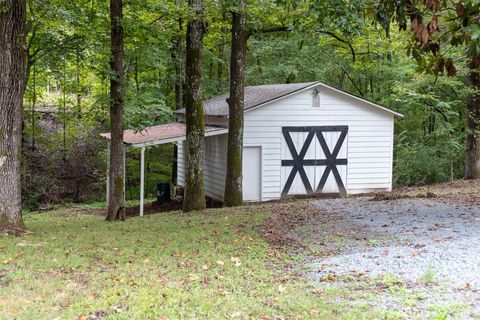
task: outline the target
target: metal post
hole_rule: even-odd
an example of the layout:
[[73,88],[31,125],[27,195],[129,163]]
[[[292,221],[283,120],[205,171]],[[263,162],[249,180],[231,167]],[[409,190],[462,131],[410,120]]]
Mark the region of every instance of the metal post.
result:
[[140,167],[141,165],[140,172],[140,216],[143,216],[144,212],[144,169],[145,151],[145,147],[142,147],[141,150],[141,158]]

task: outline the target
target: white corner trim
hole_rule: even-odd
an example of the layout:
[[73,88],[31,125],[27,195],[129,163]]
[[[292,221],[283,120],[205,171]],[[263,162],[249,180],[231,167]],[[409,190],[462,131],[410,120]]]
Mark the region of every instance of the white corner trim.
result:
[[1,156],[0,159],[0,168],[2,168],[6,162],[7,158],[7,156]]

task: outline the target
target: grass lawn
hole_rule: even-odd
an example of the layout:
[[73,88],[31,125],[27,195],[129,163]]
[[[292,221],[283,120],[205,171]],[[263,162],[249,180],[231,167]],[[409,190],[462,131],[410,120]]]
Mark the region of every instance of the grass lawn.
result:
[[329,293],[312,291],[302,279],[285,270],[285,265],[295,258],[274,250],[258,235],[257,228],[270,213],[272,205],[260,205],[229,209],[212,209],[196,213],[166,212],[121,222],[107,223],[102,217],[83,213],[77,209],[61,209],[44,213],[27,213],[24,218],[30,232],[20,237],[0,235],[0,319],[193,319],[287,319],[338,318],[341,312],[341,318],[362,318],[353,311],[338,311]]

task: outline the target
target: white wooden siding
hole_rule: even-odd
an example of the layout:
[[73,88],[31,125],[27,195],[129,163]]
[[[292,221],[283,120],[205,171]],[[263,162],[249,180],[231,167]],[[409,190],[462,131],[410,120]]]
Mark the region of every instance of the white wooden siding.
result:
[[349,129],[347,138],[348,142],[348,158],[346,188],[348,194],[386,190],[391,190],[392,182],[393,136],[393,114],[371,106],[366,103],[327,88],[319,87],[320,107],[313,107],[312,102],[313,89],[290,96],[272,103],[246,112],[245,117],[244,145],[261,145],[263,152],[262,189],[262,200],[266,201],[280,198],[282,186],[281,169],[282,150],[285,142],[282,133],[282,127],[289,126],[312,126],[347,125]]
[[[205,167],[204,174],[205,194],[209,197],[221,201],[223,200],[226,172],[227,148],[227,134],[222,135],[205,137]],[[185,141],[180,141],[178,144],[178,160],[177,183],[180,186],[184,186],[185,182]]]

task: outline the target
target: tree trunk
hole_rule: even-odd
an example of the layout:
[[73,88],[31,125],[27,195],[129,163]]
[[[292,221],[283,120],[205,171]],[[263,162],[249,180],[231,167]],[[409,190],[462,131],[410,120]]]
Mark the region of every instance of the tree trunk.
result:
[[7,0],[0,2],[0,231],[19,233],[24,227],[21,212],[21,152],[22,130],[22,106],[25,87],[26,45],[25,41],[26,27],[26,0]]
[[76,95],[76,116],[79,118],[83,117],[82,116],[82,110],[81,106],[82,102],[82,94],[80,76],[81,78],[80,71],[80,50],[77,46],[75,54],[76,64],[76,89],[75,87]]
[[122,0],[110,0],[111,34],[111,56],[110,67],[113,75],[110,81],[110,98],[111,102],[110,113],[110,126],[111,130],[109,180],[109,200],[106,219],[111,221],[116,219],[125,220],[124,196],[124,184],[125,180],[124,171],[124,155],[125,151],[123,141],[123,91],[124,73],[123,69],[124,51],[123,46],[124,33],[122,24],[123,14],[123,7]]
[[203,45],[204,25],[203,18],[204,4],[204,0],[188,0],[189,7],[193,14],[188,22],[187,31],[186,66],[186,92],[185,96],[186,114],[186,172],[185,191],[183,209],[185,212],[195,210],[204,209],[206,206],[204,190],[204,116],[202,90]]
[[227,163],[227,171],[225,187],[224,202],[225,206],[238,206],[243,204],[242,185],[242,180],[243,176],[242,171],[243,135],[244,109],[245,66],[246,64],[245,60],[247,35],[245,23],[245,12],[246,0],[241,0],[239,8],[232,15],[232,43],[230,73],[230,96],[227,100],[229,107],[229,125],[228,140]]
[[[465,179],[469,179],[480,178],[480,96],[478,93],[474,93],[468,98],[467,105],[467,145],[465,165]],[[472,61],[472,64],[469,78],[471,86],[476,90],[480,90],[480,74],[476,69]]]
[[[178,25],[178,30],[176,35],[173,40],[173,45],[172,58],[174,63],[175,69],[175,78],[174,82],[175,98],[175,109],[179,109],[183,107],[183,88],[184,84],[183,71],[184,58],[183,37],[182,33],[183,31],[183,22],[181,17],[177,19]],[[172,184],[176,185],[177,181],[178,163],[177,164],[178,152],[178,148],[176,143],[173,148],[172,175]],[[176,0],[177,4],[179,4],[181,0]]]

